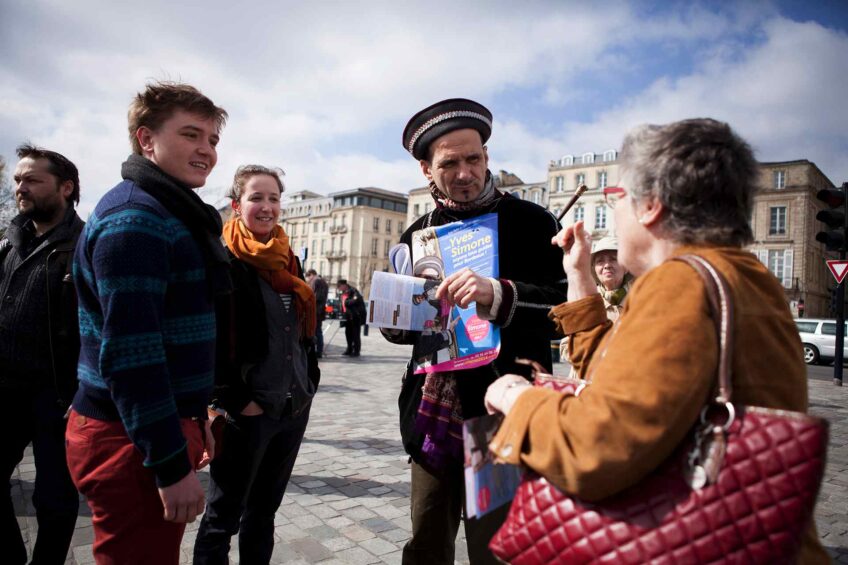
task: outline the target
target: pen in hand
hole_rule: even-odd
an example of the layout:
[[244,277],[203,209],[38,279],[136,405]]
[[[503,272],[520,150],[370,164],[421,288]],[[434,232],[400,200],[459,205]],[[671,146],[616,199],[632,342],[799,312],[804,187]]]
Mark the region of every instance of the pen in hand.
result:
[[575,204],[582,194],[586,192],[587,188],[586,184],[581,184],[576,190],[574,194],[557,217],[558,222],[562,220],[566,214]]

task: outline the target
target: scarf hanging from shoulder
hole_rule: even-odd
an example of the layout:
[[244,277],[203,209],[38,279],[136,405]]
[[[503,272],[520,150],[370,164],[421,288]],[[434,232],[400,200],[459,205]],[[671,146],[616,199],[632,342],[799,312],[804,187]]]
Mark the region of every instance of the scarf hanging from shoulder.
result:
[[271,285],[275,292],[294,295],[298,321],[298,327],[302,337],[312,338],[316,333],[316,302],[314,293],[307,283],[298,277],[296,260],[289,244],[289,239],[282,227],[277,224],[273,229],[270,240],[266,243],[256,240],[251,232],[238,217],[233,216],[224,226],[223,235],[227,246],[237,258],[255,269],[260,277]]
[[134,182],[155,199],[186,226],[201,249],[206,265],[207,283],[212,297],[232,292],[232,283],[229,273],[229,259],[220,241],[222,222],[220,216],[215,208],[203,202],[191,188],[166,173],[149,159],[133,153],[122,166],[122,178]]
[[467,211],[479,209],[487,206],[504,194],[495,189],[494,176],[487,170],[483,189],[474,201],[466,202],[457,202],[451,199],[431,180],[429,187],[430,192],[438,208],[444,208],[457,211]]
[[430,373],[426,375],[422,391],[422,399],[415,419],[415,430],[424,436],[419,463],[431,474],[441,477],[447,477],[450,470],[462,465],[464,455],[462,432],[463,418],[457,390],[456,380],[452,372]]

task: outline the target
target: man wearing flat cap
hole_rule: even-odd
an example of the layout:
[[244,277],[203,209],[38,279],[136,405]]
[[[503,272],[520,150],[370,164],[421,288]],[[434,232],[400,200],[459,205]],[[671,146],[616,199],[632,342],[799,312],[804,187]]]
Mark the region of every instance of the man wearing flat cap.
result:
[[[490,213],[498,214],[499,279],[485,278],[466,268],[445,278],[436,295],[463,309],[475,302],[478,316],[501,328],[501,348],[497,359],[488,365],[463,371],[416,375],[410,363],[399,397],[401,433],[405,448],[412,460],[411,514],[412,537],[403,549],[403,563],[453,563],[464,494],[461,428],[462,420],[486,414],[483,399],[488,385],[504,373],[528,374],[527,367],[515,363],[516,357],[534,359],[551,371],[550,340],[555,338],[553,324],[546,318],[549,307],[567,299],[561,252],[549,243],[561,227],[554,217],[542,207],[497,191],[489,169],[486,143],[492,133],[492,113],[482,105],[467,99],[446,99],[413,115],[403,133],[403,147],[418,160],[437,208],[415,221],[405,232],[400,241],[410,246],[413,232]],[[495,562],[486,545],[508,509],[508,504],[481,519],[467,519],[465,525],[469,557],[472,563]],[[419,344],[421,332],[383,330],[385,337],[394,343]],[[446,425],[444,414],[451,414]]]

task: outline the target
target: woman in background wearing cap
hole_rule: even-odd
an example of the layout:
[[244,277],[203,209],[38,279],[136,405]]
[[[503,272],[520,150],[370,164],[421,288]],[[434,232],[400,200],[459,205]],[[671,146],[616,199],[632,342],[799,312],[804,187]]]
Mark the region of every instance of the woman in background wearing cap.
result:
[[[725,124],[704,118],[657,126],[641,126],[626,136],[620,154],[621,186],[605,188],[608,205],[613,207],[619,240],[618,261],[637,277],[617,323],[612,325],[593,276],[588,237],[581,221],[561,231],[552,241],[565,250],[563,265],[569,280],[568,301],[552,308],[549,315],[572,341],[569,348],[576,371],[591,381],[579,396],[565,396],[552,390],[535,387],[518,375],[505,375],[489,387],[485,398],[488,409],[507,415],[489,448],[503,461],[528,466],[565,492],[588,501],[601,500],[637,484],[667,459],[687,436],[716,386],[719,346],[704,281],[692,266],[672,258],[686,254],[701,256],[726,278],[735,312],[730,345],[734,403],[805,412],[808,406],[806,372],[797,331],[781,283],[753,254],[741,248],[753,240],[750,222],[759,169],[750,147]],[[797,558],[801,563],[828,562],[811,522]],[[789,562],[793,556],[781,555],[773,561]]]
[[594,243],[591,257],[592,275],[598,287],[599,292],[603,299],[609,320],[616,322],[623,308],[623,302],[631,285],[633,278],[618,262],[618,240],[614,237],[605,237]]
[[[593,244],[591,259],[592,274],[603,299],[608,319],[613,322],[617,320],[623,308],[623,302],[631,285],[633,278],[618,262],[618,242],[615,237],[609,236],[601,239]],[[560,343],[560,353],[564,361],[568,361],[568,349],[569,337],[564,337]],[[577,377],[576,371],[572,368],[571,377]]]
[[281,503],[307,424],[311,404],[320,376],[312,338],[316,327],[315,296],[302,277],[300,266],[289,245],[289,238],[278,223],[283,186],[281,170],[250,164],[237,169],[230,194],[234,213],[222,230],[231,261],[234,294],[217,309],[218,353],[212,416],[224,421],[220,454],[212,461],[207,505],[194,548],[194,564],[227,564],[231,536],[238,532],[240,563],[269,563],[273,549],[274,516]]

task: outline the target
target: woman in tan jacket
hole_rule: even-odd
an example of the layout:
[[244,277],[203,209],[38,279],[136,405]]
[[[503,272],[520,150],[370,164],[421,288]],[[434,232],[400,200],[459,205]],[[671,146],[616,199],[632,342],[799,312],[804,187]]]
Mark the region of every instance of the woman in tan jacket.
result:
[[[734,402],[806,412],[807,386],[800,341],[780,283],[752,254],[741,249],[753,239],[750,220],[758,166],[749,147],[724,123],[698,118],[661,126],[641,126],[626,136],[620,155],[620,187],[606,187],[607,204],[614,209],[619,263],[637,278],[616,324],[610,321],[590,269],[590,242],[581,221],[561,231],[552,242],[565,250],[563,264],[569,280],[568,301],[551,309],[550,316],[570,339],[569,354],[575,370],[592,383],[577,397],[535,387],[518,375],[507,375],[492,383],[486,395],[487,409],[507,415],[490,448],[505,462],[527,465],[564,491],[589,501],[603,499],[637,483],[669,456],[695,423],[715,383],[718,345],[702,279],[690,265],[667,259],[690,252],[706,258],[727,279],[735,306],[733,356]],[[828,561],[811,523],[805,536],[799,562],[811,563]]]

